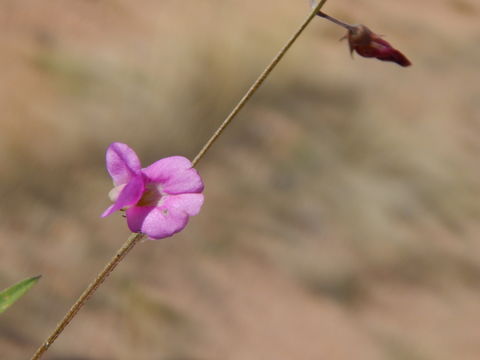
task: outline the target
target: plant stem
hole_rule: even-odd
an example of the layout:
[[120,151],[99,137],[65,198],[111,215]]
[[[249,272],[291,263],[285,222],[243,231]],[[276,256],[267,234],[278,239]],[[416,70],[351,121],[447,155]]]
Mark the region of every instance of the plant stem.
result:
[[[49,348],[88,300],[96,291],[109,275],[123,259],[145,235],[138,233],[133,233],[110,261],[78,299],[52,333],[42,345],[38,349],[30,360],[38,360]],[[320,14],[320,10],[327,0],[321,0],[298,29],[260,75],[243,97],[207,142],[196,156],[192,162],[194,167],[215,142],[225,129],[238,114],[243,107],[260,87],[302,33],[317,14]]]
[[133,233],[118,251],[116,254],[78,299],[52,333],[42,345],[38,349],[31,359],[32,360],[38,360],[45,353],[83,306],[116,267],[123,259],[144,236],[143,234]]
[[243,107],[261,86],[273,70],[309,24],[317,14],[321,14],[320,10],[326,2],[328,0],[321,0],[313,9],[309,15],[299,28],[291,37],[284,46],[264,70],[238,103],[199,152],[192,161],[193,166],[196,166],[197,164],[231,122],[238,114]]
[[355,27],[330,16],[327,14],[321,11],[318,11],[317,15],[326,19],[346,29],[350,31],[351,30],[355,29]]

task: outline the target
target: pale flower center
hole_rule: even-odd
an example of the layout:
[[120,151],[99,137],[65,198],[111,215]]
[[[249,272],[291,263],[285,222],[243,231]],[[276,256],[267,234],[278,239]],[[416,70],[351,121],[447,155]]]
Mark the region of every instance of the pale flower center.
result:
[[161,204],[164,194],[160,185],[153,183],[151,183],[146,185],[145,189],[142,196],[139,201],[138,200],[137,206],[158,206]]
[[115,187],[109,192],[108,196],[113,204],[114,203],[115,203],[118,198],[119,195],[123,189],[127,184],[122,184],[120,185]]
[[[164,194],[160,185],[153,183],[149,183],[151,184],[147,184],[141,197],[135,206],[158,206],[161,204]],[[112,203],[116,202],[121,192],[127,184],[123,184],[113,188],[108,195]]]

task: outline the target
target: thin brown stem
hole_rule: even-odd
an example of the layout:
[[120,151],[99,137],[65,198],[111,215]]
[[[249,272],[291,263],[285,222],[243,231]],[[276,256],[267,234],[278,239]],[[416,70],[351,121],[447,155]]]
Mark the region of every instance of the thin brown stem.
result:
[[31,359],[32,360],[38,360],[49,348],[79,311],[96,291],[109,275],[123,259],[144,236],[143,234],[133,233],[118,251],[117,253],[82,294],[60,322],[52,333],[42,345],[38,349]]
[[355,29],[355,27],[351,25],[334,18],[327,14],[321,11],[318,11],[317,15],[326,19],[346,29],[350,31],[351,30]]
[[[144,236],[143,234],[134,233],[128,239],[111,260],[88,287],[78,299],[52,333],[42,345],[38,349],[30,360],[38,360],[49,348],[88,300],[96,291],[109,275],[123,259]],[[210,148],[225,129],[238,114],[243,107],[260,87],[302,33],[324,5],[327,0],[322,0],[314,8],[307,18],[270,63],[231,112],[196,156],[192,162],[194,167]]]
[[313,19],[320,11],[327,0],[322,0],[314,7],[312,11],[295,33],[291,37],[284,46],[269,64],[230,113],[203,147],[195,157],[192,162],[195,167],[197,164],[231,122],[238,114],[243,107],[261,86],[280,61]]

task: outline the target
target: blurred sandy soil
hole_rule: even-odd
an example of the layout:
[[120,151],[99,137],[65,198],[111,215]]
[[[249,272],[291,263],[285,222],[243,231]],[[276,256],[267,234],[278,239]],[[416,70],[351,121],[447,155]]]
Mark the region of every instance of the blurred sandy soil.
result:
[[[407,54],[415,65],[406,70],[390,63],[348,56],[347,44],[338,42],[343,30],[320,19],[315,20],[272,77],[198,167],[206,183],[206,202],[203,210],[180,235],[167,240],[144,243],[134,250],[45,356],[51,360],[201,360],[312,359],[471,360],[480,358],[480,74],[480,4],[474,0],[330,1],[324,10],[345,20],[365,23]],[[176,0],[1,0],[0,9],[0,289],[30,275],[43,274],[42,280],[29,294],[0,317],[0,359],[27,359],[89,282],[129,235],[121,216],[100,219],[112,184],[104,169],[104,150],[113,140],[131,144],[146,165],[161,157],[177,154],[192,157],[308,12],[307,0],[180,1]]]

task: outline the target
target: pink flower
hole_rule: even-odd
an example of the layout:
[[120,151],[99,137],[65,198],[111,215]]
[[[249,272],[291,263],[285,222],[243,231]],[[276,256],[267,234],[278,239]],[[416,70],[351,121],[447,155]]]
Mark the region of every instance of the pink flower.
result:
[[113,203],[101,216],[105,217],[119,210],[125,210],[128,225],[131,231],[144,233],[151,239],[161,239],[172,235],[180,231],[187,225],[189,217],[198,214],[204,201],[203,191],[204,185],[198,173],[187,158],[179,156],[168,157],[160,160],[143,169],[135,152],[124,143],[113,143],[108,148],[106,154],[106,167],[113,180],[114,188],[110,191],[109,196]]
[[404,67],[410,66],[411,62],[399,51],[391,46],[389,43],[373,32],[369,28],[364,25],[350,25],[347,35],[344,37],[348,39],[351,53],[355,51],[361,56],[369,58],[373,57],[383,61],[389,61],[394,62]]

